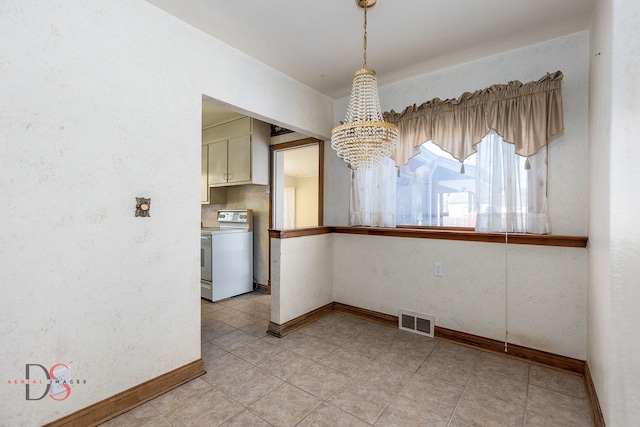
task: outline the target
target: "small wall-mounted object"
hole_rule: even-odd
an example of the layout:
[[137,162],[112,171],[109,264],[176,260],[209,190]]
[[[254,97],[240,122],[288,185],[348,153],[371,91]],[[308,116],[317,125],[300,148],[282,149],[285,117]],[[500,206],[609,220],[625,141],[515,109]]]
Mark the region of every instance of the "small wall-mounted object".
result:
[[288,133],[292,133],[293,131],[277,125],[271,124],[270,127],[270,133],[271,137]]
[[149,198],[136,197],[136,208],[135,217],[150,217],[150,203],[151,199]]

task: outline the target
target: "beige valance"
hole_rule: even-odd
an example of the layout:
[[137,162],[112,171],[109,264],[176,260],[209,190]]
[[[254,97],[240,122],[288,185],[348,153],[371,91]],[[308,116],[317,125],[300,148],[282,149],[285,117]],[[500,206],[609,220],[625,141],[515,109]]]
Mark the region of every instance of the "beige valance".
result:
[[475,146],[492,130],[499,134],[506,142],[513,143],[517,154],[527,157],[534,154],[554,137],[563,132],[563,112],[561,91],[562,71],[548,74],[537,81],[524,84],[518,81],[512,81],[507,84],[498,84],[472,93],[466,92],[456,99],[441,100],[436,98],[417,107],[413,105],[406,108],[400,113],[393,111],[384,113],[385,120],[398,126],[399,130],[399,144],[391,155],[397,166],[405,165],[410,158],[418,154],[420,145],[430,140],[460,161],[476,152]]

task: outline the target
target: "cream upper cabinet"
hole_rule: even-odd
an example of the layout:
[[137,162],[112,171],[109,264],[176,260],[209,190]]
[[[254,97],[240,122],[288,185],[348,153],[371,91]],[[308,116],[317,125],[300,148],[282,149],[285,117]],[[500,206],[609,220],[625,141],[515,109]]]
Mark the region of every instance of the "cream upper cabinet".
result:
[[205,129],[202,131],[203,151],[204,157],[204,146],[207,146],[207,187],[213,187],[228,186],[246,184],[255,184],[268,185],[269,173],[269,155],[270,125],[252,118],[246,117]]
[[215,185],[226,184],[228,175],[227,170],[228,140],[223,140],[208,144],[208,162],[209,166],[208,171],[208,185]]
[[208,185],[212,186],[221,185],[227,185],[251,182],[251,135],[246,135],[224,141],[220,141],[209,144],[209,164]]
[[251,181],[252,175],[251,165],[252,161],[251,144],[251,135],[246,135],[237,138],[229,139],[227,147],[227,183],[241,183]]

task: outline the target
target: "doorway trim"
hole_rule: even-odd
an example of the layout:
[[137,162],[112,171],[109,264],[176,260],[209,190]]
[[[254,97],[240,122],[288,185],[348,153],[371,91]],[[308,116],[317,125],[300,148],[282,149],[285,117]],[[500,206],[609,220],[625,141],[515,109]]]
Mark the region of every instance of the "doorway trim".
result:
[[[271,190],[269,193],[269,230],[273,229],[274,224],[273,209],[273,195],[275,187],[275,177],[273,165],[275,152],[295,148],[299,148],[314,145],[318,145],[318,227],[323,227],[324,202],[324,141],[313,137],[308,137],[292,141],[270,145],[270,153],[269,160],[270,164],[269,171],[269,181]],[[271,247],[269,238],[268,260],[269,261],[267,289],[259,289],[259,290],[271,294]]]
[[[270,145],[270,174],[269,181],[272,189],[276,188],[275,187],[273,166],[274,156],[274,152],[295,148],[299,148],[314,145],[318,145],[318,203],[318,227],[323,226],[323,219],[324,179],[324,141],[310,137],[301,139],[278,144]],[[269,198],[269,220],[270,228],[273,228],[273,191],[271,191]]]

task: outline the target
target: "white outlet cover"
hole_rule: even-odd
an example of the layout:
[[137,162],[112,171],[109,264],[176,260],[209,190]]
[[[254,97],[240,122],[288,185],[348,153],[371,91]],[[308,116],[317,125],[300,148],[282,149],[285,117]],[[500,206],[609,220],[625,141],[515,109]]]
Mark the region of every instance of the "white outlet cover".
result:
[[54,396],[61,393],[66,391],[65,384],[70,385],[71,376],[70,373],[70,367],[63,367],[61,366],[54,370],[54,375],[58,380],[51,379],[50,395]]
[[442,263],[434,263],[434,276],[442,277],[443,275],[443,267]]

